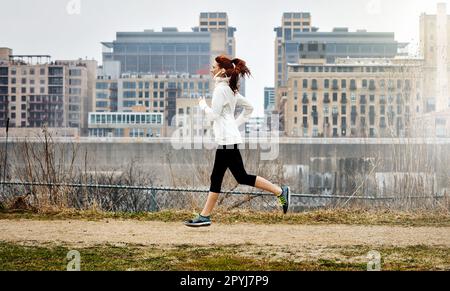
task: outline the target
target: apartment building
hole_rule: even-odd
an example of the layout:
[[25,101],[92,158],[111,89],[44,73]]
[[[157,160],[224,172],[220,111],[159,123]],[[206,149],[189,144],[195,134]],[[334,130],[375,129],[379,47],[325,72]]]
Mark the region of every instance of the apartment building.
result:
[[[47,55],[13,55],[12,50],[7,48],[1,48],[0,53],[0,124],[4,127],[9,116],[11,128],[39,128],[45,125],[50,128],[62,128],[77,129],[77,135],[87,134],[87,114],[92,103],[93,89],[97,65],[96,61],[77,60],[65,61],[51,61],[51,57]],[[14,130],[15,134],[21,135],[21,130]],[[31,131],[26,130],[26,135]]]
[[288,136],[299,137],[405,137],[411,135],[411,120],[413,116],[423,113],[422,91],[421,91],[423,75],[422,69],[423,61],[419,59],[407,59],[403,58],[387,59],[374,58],[360,59],[338,59],[332,64],[327,63],[325,59],[311,60],[301,60],[299,64],[289,64],[288,83],[282,95],[283,107],[284,130]]

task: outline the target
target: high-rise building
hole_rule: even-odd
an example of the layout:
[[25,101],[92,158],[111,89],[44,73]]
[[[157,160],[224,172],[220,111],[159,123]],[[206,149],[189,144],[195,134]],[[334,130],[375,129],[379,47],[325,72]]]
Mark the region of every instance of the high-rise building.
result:
[[147,30],[140,32],[118,32],[115,41],[102,43],[106,52],[103,53],[103,63],[110,61],[120,61],[121,73],[170,74],[184,73],[197,74],[207,74],[210,66],[211,50],[211,34],[207,32],[180,32],[175,28],[163,28],[161,32],[156,32],[152,30]]
[[208,32],[218,32],[220,31],[226,33],[226,49],[227,50],[223,51],[223,47],[218,49],[222,52],[213,52],[214,55],[225,54],[231,56],[235,56],[236,47],[236,43],[234,35],[236,31],[236,27],[229,26],[229,22],[227,13],[223,12],[200,12],[199,26],[193,28],[193,31]]
[[167,74],[209,74],[211,62],[216,55],[224,54],[233,57],[235,53],[235,40],[234,36],[235,28],[229,26],[227,13],[201,13],[200,17],[199,26],[195,27],[189,32],[182,32],[174,27],[163,27],[162,31],[146,30],[139,32],[117,32],[115,41],[109,42],[103,42],[103,64],[113,61],[120,61],[120,73]]
[[[96,61],[77,60],[69,61],[52,61],[49,55],[13,55],[11,49],[3,48],[0,52],[0,123],[4,128],[7,117],[10,117],[10,126],[17,128],[39,128],[45,124],[51,128],[69,128],[78,130],[78,134],[83,135],[87,134],[87,115],[91,107],[96,70],[97,65]],[[16,134],[20,134],[20,130],[16,130]]]
[[[199,19],[199,26],[194,27],[191,29],[195,32],[207,32],[211,34],[211,55],[210,64],[212,65],[216,56],[222,55],[226,55],[231,58],[236,57],[236,41],[235,36],[236,28],[229,25],[229,21],[227,13],[223,12],[201,12]],[[245,79],[240,80],[240,93],[245,96]]]
[[420,18],[420,53],[424,60],[424,71],[423,88],[425,112],[423,115],[417,117],[415,124],[416,136],[437,137],[450,137],[450,92],[449,83],[450,81],[448,71],[450,68],[450,39],[449,35],[450,31],[450,17],[447,13],[446,4],[441,2],[437,6],[437,12],[434,16],[423,13]]
[[273,29],[276,33],[275,46],[275,81],[276,87],[281,86],[285,83],[286,75],[286,66],[285,43],[292,40],[294,33],[303,32],[307,32],[316,31],[319,29],[312,27],[311,20],[311,14],[307,12],[287,12],[283,13],[282,20],[282,25]]
[[450,16],[447,15],[446,8],[446,4],[438,4],[436,15],[430,15],[423,13],[420,18],[420,52],[425,62],[425,72],[424,89],[427,106],[427,112],[434,111],[443,111],[448,109],[450,104],[449,76],[448,71],[450,64],[449,60],[450,50],[450,39],[448,36],[450,33]]

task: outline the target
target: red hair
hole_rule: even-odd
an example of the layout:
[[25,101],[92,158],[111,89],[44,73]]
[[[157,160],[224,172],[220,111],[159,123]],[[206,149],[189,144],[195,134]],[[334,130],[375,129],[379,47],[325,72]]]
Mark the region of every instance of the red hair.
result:
[[239,89],[238,85],[239,77],[245,77],[245,75],[250,76],[251,72],[246,65],[246,62],[242,60],[237,58],[231,59],[223,55],[222,55],[215,58],[215,60],[221,69],[225,69],[225,75],[230,78],[229,86],[235,94]]

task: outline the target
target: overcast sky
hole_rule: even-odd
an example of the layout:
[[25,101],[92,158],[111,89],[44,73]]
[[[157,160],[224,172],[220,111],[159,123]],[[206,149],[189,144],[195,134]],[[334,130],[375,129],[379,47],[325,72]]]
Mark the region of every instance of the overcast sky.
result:
[[[159,32],[165,26],[177,27],[182,31],[191,31],[192,27],[198,25],[199,13],[205,11],[221,11],[228,13],[230,25],[236,26],[237,56],[247,61],[254,76],[247,81],[246,94],[255,105],[257,115],[263,114],[263,88],[274,84],[274,35],[273,28],[281,25],[282,12],[310,12],[312,16],[312,24],[322,31],[329,31],[334,27],[349,27],[351,31],[358,29],[395,32],[397,41],[418,43],[419,17],[422,12],[435,14],[436,3],[450,1],[420,0],[281,0],[274,1],[264,0],[229,0],[225,1],[197,0],[1,0],[0,35],[0,47],[12,47],[15,54],[49,54],[55,59],[95,58],[101,63],[101,41],[113,41],[117,31],[141,31],[145,29],[154,29]],[[75,9],[67,9],[68,2],[80,1],[80,13]]]

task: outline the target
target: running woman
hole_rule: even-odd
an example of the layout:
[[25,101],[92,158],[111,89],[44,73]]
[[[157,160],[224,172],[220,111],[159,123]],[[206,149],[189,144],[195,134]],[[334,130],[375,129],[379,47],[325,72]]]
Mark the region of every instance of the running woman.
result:
[[[239,78],[251,75],[250,71],[243,60],[237,58],[231,59],[223,55],[215,58],[215,63],[212,68],[211,72],[214,77],[215,85],[212,101],[212,105],[210,108],[202,96],[199,100],[199,106],[206,114],[207,119],[214,122],[213,127],[215,139],[218,145],[216,152],[214,165],[211,177],[210,191],[205,205],[203,211],[192,220],[185,221],[185,225],[191,227],[196,227],[211,226],[211,220],[210,216],[217,202],[221,189],[224,174],[229,167],[231,172],[239,184],[252,186],[272,193],[277,197],[284,214],[288,212],[290,193],[290,188],[287,186],[280,187],[259,176],[251,175],[246,172],[238,145],[243,143],[239,130],[239,126],[245,123],[251,116],[253,111],[253,107],[246,98],[239,93]],[[234,115],[236,106],[242,106],[244,110],[235,120]]]

